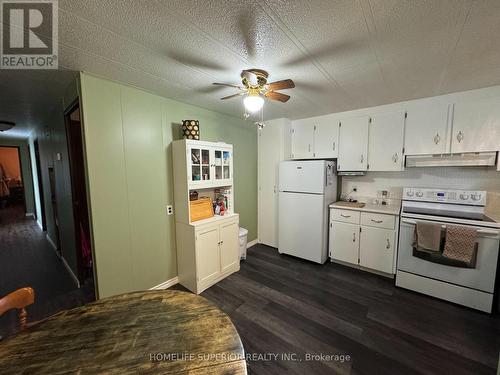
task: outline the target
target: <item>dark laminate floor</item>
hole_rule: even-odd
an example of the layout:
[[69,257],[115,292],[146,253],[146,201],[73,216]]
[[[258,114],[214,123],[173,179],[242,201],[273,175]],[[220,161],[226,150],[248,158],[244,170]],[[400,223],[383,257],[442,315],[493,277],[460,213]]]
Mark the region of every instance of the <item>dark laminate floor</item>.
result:
[[368,273],[333,264],[318,265],[276,253],[274,248],[258,245],[249,250],[247,260],[242,263],[241,270],[201,294],[215,303],[230,316],[240,334],[247,353],[296,353],[304,358],[305,353],[348,354],[353,359],[343,363],[332,361],[295,362],[289,361],[249,361],[250,374],[454,374],[495,374],[500,348],[500,318],[475,311],[395,287],[393,281]]
[[[79,289],[41,230],[33,218],[26,218],[21,207],[11,207],[0,210],[0,296],[3,296],[21,287],[30,286],[35,290],[35,304],[28,308],[28,321],[40,320],[61,310],[81,305],[94,299],[92,282]],[[14,332],[17,321],[17,311],[12,311],[0,317],[0,336],[5,337]]]

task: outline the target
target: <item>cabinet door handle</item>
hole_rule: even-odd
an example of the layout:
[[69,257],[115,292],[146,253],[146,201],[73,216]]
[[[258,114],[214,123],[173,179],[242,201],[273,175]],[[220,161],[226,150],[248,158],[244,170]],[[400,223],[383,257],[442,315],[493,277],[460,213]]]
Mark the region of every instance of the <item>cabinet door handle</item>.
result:
[[461,143],[461,142],[464,138],[464,133],[461,131],[460,130],[457,134],[457,138],[456,136],[458,142]]
[[340,214],[340,216],[346,218],[350,218],[351,216],[352,215],[348,215]]
[[362,154],[360,158],[360,162],[363,163],[364,161],[364,155]]
[[395,153],[392,158],[393,162],[396,163],[397,163],[398,157],[398,153]]
[[388,238],[387,241],[386,249],[390,249],[391,247],[390,241]]
[[309,153],[311,150],[311,146],[309,143],[308,148]]
[[351,241],[355,242],[356,240],[356,234],[354,231],[353,236],[353,240]]
[[332,150],[335,151],[335,145],[336,147],[335,140],[332,144]]
[[439,144],[439,143],[441,139],[442,138],[438,135],[440,134],[438,133],[437,132],[434,138],[434,142],[436,145]]
[[381,223],[384,221],[382,220],[377,220],[371,219],[372,222],[377,223]]

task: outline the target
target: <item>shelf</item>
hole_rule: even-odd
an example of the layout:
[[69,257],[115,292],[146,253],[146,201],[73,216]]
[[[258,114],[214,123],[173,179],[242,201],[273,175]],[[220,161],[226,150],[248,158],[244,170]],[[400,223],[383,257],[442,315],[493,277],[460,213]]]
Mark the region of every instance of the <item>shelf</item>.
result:
[[190,223],[190,225],[195,226],[199,226],[207,224],[212,224],[218,222],[222,220],[227,220],[229,219],[238,217],[239,215],[235,213],[231,212],[227,213],[223,216],[218,215],[214,215],[213,217],[193,222]]

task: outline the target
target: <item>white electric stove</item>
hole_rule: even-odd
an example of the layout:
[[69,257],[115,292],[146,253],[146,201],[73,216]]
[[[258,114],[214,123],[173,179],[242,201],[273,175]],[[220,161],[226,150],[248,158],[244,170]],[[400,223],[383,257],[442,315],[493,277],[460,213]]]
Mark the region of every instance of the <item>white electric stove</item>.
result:
[[[397,286],[412,290],[487,312],[491,312],[499,252],[500,236],[500,224],[485,215],[484,210],[487,198],[485,191],[441,190],[435,189],[404,188],[403,193],[403,199],[401,212],[396,280]],[[447,225],[462,225],[474,227],[477,231],[477,253],[474,268],[465,268],[460,266],[437,263],[414,255],[413,243],[415,226],[418,221],[438,223],[445,229]]]

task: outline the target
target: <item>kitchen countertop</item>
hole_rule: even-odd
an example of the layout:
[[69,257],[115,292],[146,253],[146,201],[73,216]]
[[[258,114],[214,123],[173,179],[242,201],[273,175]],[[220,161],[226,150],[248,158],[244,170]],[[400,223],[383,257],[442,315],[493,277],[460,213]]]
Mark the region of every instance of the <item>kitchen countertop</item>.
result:
[[349,210],[359,211],[364,212],[368,212],[386,214],[395,215],[399,215],[400,211],[400,205],[388,205],[374,204],[366,203],[364,207],[351,207],[339,205],[338,204],[341,201],[330,204],[329,208],[335,208]]

